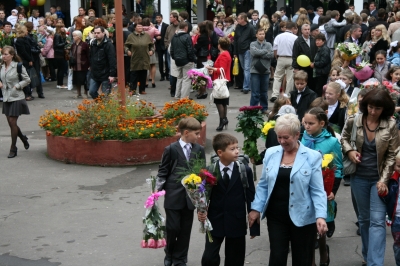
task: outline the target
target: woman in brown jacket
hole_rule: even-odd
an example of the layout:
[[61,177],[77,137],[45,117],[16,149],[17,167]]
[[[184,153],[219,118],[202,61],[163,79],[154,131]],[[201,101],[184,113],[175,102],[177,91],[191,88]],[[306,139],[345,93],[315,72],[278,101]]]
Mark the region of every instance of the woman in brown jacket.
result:
[[[388,192],[387,184],[392,174],[396,155],[399,148],[399,137],[396,122],[392,117],[395,109],[395,105],[392,99],[386,90],[378,88],[367,93],[362,100],[360,104],[360,108],[361,114],[349,118],[343,130],[341,141],[343,154],[346,154],[351,161],[356,164],[356,170],[351,179],[351,187],[357,204],[358,212],[358,219],[362,242],[363,265],[384,265],[384,260],[386,241],[386,230],[385,226],[386,206],[379,196]],[[350,143],[352,130],[354,122],[356,129],[356,138],[355,142],[356,150],[353,149]]]
[[149,34],[143,31],[143,26],[139,23],[134,24],[134,30],[128,37],[125,43],[125,51],[128,56],[131,56],[130,73],[130,79],[131,85],[130,90],[135,92],[138,82],[139,84],[139,94],[147,94],[145,91],[145,87],[147,75],[147,71],[149,70],[150,66],[150,58],[154,53],[154,44]]
[[73,43],[71,47],[71,52],[70,58],[74,58],[75,64],[70,66],[73,70],[73,86],[77,91],[77,95],[73,98],[82,98],[81,91],[81,86],[84,85],[85,94],[87,99],[88,93],[88,87],[86,83],[86,78],[89,66],[89,45],[85,42],[82,41],[82,31],[76,30],[72,33],[73,39]]

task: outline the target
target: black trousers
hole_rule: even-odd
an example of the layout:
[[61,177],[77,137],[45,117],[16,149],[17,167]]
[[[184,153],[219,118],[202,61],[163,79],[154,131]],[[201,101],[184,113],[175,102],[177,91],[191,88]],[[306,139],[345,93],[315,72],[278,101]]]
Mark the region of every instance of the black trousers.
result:
[[55,81],[56,79],[56,73],[55,71],[56,67],[55,63],[54,58],[46,58],[46,59],[50,73],[50,77],[52,81]]
[[172,261],[174,265],[178,266],[178,265],[187,263],[187,258],[189,246],[191,230],[192,228],[194,214],[194,210],[189,210],[186,206],[184,209],[179,210],[165,209],[166,217],[166,238],[167,244],[164,250],[166,255],[165,259]]
[[124,56],[124,67],[125,81],[125,85],[129,83],[130,83],[130,65],[131,57],[129,56]]
[[54,58],[54,61],[57,68],[57,84],[58,86],[62,86],[63,84],[64,74],[66,70],[65,67],[65,59],[63,58]]
[[[169,74],[169,67],[167,62],[167,50],[163,50],[159,49],[157,50],[158,58],[159,70],[161,77],[162,78],[166,78]],[[165,66],[165,72],[164,69],[164,64]],[[165,61],[164,59],[165,57]]]
[[220,266],[220,256],[219,254],[222,242],[223,242],[225,238],[225,261],[224,266],[243,266],[245,259],[246,243],[245,236],[240,237],[236,238],[218,237],[213,236],[213,241],[211,244],[206,233],[206,240],[205,249],[202,258],[202,266]]
[[138,81],[140,83],[139,88],[139,93],[144,92],[145,90],[146,81],[147,75],[147,70],[137,70],[135,71],[130,71],[130,81],[131,85],[130,86],[130,90],[132,91],[136,90],[138,83],[137,85]]
[[290,218],[288,219],[281,219],[273,217],[267,217],[267,221],[270,243],[270,251],[269,265],[278,266],[287,266],[287,261],[289,249],[289,240],[291,244],[292,262],[292,266],[311,266],[313,262],[313,258],[316,235],[316,225],[315,223],[300,227],[294,225]]
[[36,91],[38,95],[39,96],[43,95],[43,88],[42,86],[40,73],[41,71],[40,60],[39,55],[33,55],[33,66],[36,72],[37,76],[39,80],[39,84],[36,88]]
[[318,97],[322,97],[323,87],[323,86],[327,84],[328,76],[329,75],[322,75],[314,78],[315,88],[314,93],[315,91]]

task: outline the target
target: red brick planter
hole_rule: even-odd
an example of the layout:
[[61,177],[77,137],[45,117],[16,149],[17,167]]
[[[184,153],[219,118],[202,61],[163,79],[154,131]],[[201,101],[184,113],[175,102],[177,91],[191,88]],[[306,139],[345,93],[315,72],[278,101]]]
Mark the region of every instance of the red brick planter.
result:
[[[140,139],[129,142],[124,142],[115,140],[95,141],[86,141],[80,138],[71,138],[60,136],[53,136],[50,131],[46,135],[47,147],[47,152],[50,158],[68,163],[72,163],[88,165],[116,166],[148,164],[160,162],[164,148],[179,138],[179,132],[176,136],[160,139]],[[198,144],[205,146],[206,140],[206,123],[203,121],[202,126],[201,137]]]

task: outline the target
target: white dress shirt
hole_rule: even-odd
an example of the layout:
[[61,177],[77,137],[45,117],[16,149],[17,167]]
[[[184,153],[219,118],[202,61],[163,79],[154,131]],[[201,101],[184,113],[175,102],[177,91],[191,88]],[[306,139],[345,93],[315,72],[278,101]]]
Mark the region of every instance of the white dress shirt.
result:
[[190,149],[192,149],[192,145],[191,143],[187,143],[181,139],[179,139],[179,143],[183,150],[186,157],[186,147],[185,149],[186,144],[189,144],[190,145]]
[[273,48],[274,52],[276,49],[278,57],[279,56],[290,56],[291,58],[293,51],[293,47],[294,43],[298,37],[298,36],[289,31],[280,34],[276,36],[274,41]]
[[313,19],[312,23],[314,24],[318,24],[318,21],[320,16],[319,16],[317,13]]
[[303,37],[305,36],[302,36],[305,41],[310,48],[310,37],[307,39]]
[[329,105],[328,108],[328,119],[330,119],[330,118],[334,112],[338,105],[338,101],[333,105]]
[[220,160],[219,162],[219,166],[221,175],[223,178],[224,173],[223,169],[226,167],[230,168],[229,169],[227,172],[229,176],[229,178],[230,180],[233,172],[234,163],[236,162],[232,162],[227,166],[223,165]]

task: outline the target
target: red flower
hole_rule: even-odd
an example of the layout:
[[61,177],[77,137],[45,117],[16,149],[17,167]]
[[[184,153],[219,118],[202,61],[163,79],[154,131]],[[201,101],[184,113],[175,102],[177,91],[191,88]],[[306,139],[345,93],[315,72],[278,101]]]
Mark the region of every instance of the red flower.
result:
[[387,88],[390,90],[393,88],[393,84],[392,83],[387,81],[383,81],[382,84]]
[[262,106],[244,106],[240,108],[239,111],[249,111],[258,110],[262,110]]
[[215,177],[208,171],[204,169],[202,169],[199,174],[199,175],[202,179],[203,181],[204,179],[206,180],[206,184],[213,186],[217,184],[217,180],[216,177]]

